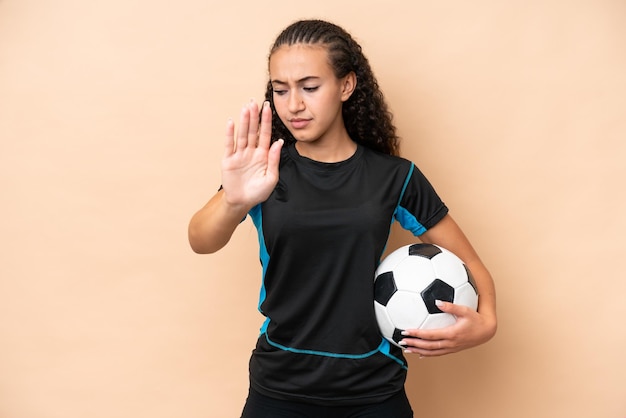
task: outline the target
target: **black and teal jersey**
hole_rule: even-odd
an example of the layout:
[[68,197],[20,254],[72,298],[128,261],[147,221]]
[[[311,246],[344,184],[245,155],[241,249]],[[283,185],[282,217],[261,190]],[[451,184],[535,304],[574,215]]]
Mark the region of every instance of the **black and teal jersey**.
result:
[[418,237],[447,215],[448,210],[429,182],[413,163],[403,158],[381,154],[359,145],[350,159],[336,163],[322,163],[300,156],[293,145],[282,149],[279,182],[267,201],[254,207],[249,213],[258,231],[262,276],[259,309],[266,318],[256,347],[250,361],[251,388],[271,397],[317,403],[355,404],[380,401],[400,391],[406,379],[406,362],[400,350],[382,338],[376,322],[373,304],[373,287],[374,273],[387,244],[391,225],[394,220]]

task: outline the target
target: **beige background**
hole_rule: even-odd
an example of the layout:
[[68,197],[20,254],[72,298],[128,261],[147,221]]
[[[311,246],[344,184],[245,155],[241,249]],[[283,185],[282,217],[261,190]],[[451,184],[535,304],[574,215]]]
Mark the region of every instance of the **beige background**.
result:
[[[403,140],[403,155],[415,160],[439,190],[497,280],[500,329],[494,340],[481,347],[441,359],[412,359],[408,388],[417,416],[458,417],[626,417],[625,245],[626,223],[626,3],[622,0],[339,1],[287,2],[120,0],[0,0],[0,418],[238,417],[247,391],[247,360],[262,321],[256,310],[260,274],[255,230],[249,220],[240,226],[228,247],[214,256],[193,255],[186,241],[187,221],[220,184],[219,164],[225,123],[251,97],[262,99],[268,48],[279,30],[296,18],[323,17],[345,26],[362,43],[391,105]],[[395,229],[391,249],[413,239]]]

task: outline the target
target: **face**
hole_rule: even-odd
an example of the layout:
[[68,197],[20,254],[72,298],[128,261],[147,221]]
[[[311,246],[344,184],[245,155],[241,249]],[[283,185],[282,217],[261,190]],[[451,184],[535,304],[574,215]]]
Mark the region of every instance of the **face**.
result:
[[347,100],[354,89],[356,81],[353,72],[340,80],[336,77],[329,62],[327,52],[323,46],[299,44],[288,46],[282,46],[271,55],[269,63],[270,80],[273,90],[273,99],[276,112],[297,141],[312,143],[342,140],[348,137],[344,124],[341,111],[343,102]]

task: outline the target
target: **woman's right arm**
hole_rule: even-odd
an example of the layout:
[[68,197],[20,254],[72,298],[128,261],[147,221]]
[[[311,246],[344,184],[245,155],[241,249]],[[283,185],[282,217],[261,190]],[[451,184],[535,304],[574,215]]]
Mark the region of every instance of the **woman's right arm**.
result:
[[235,140],[233,121],[228,120],[224,155],[222,159],[222,189],[215,194],[204,207],[194,214],[189,224],[188,233],[190,246],[195,252],[204,254],[216,252],[227,244],[236,228],[251,208],[267,199],[278,181],[278,168],[283,141],[279,140],[271,144],[271,110],[267,101],[263,105],[259,129],[258,106],[253,100],[241,110],[240,127]]
[[207,254],[216,252],[227,244],[238,225],[245,216],[248,211],[244,208],[231,207],[226,201],[223,188],[213,196],[206,205],[193,215],[189,224],[188,233],[189,242],[193,251],[199,254]]

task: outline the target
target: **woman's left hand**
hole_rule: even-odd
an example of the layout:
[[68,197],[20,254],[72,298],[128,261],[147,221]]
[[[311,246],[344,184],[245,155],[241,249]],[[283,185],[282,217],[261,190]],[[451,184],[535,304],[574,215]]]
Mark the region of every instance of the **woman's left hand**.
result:
[[496,328],[495,318],[489,318],[468,307],[447,302],[437,301],[438,306],[441,311],[454,315],[457,323],[444,328],[427,330],[421,329],[405,330],[405,338],[399,343],[405,347],[405,352],[418,354],[422,357],[434,357],[453,353],[479,345],[487,341],[494,335]]

